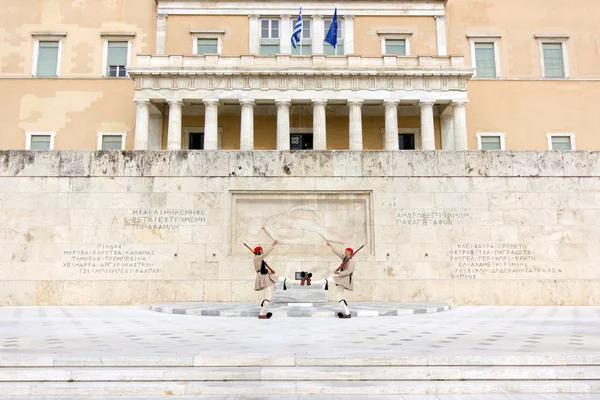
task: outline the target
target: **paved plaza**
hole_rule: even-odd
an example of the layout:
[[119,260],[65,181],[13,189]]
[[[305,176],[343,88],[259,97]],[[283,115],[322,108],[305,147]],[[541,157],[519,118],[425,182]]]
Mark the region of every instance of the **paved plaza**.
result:
[[[0,382],[5,399],[69,399],[69,390],[102,384],[108,392],[84,398],[123,399],[162,398],[161,393],[149,396],[127,391],[114,396],[117,385],[126,385],[115,376],[128,373],[130,381],[151,381],[158,373],[162,382],[186,380],[186,374],[206,373],[200,380],[220,380],[236,390],[231,396],[205,391],[218,383],[200,383],[195,393],[191,382],[185,392],[171,393],[170,399],[182,398],[215,399],[304,399],[497,400],[600,400],[600,385],[597,379],[600,361],[600,307],[459,307],[438,313],[343,320],[332,318],[274,318],[266,321],[245,317],[209,317],[158,313],[143,307],[0,307]],[[403,389],[425,385],[411,380],[427,379],[438,382],[429,389],[390,396],[373,396],[378,391],[357,395],[334,395],[326,391],[328,387],[362,385],[360,390],[375,383],[363,383],[369,379],[387,379],[377,374],[400,374],[424,374],[404,381]],[[495,390],[497,383],[485,383],[490,385],[474,394],[453,392],[450,385],[463,385],[465,380],[493,382],[499,376],[507,380],[520,380],[518,388],[529,393],[510,394],[510,381],[501,393],[487,394],[482,390]],[[37,393],[33,383],[12,381],[36,380],[35,371],[71,378],[62,397],[41,397],[45,390],[57,390],[59,383],[48,383]],[[243,396],[244,390],[255,390],[268,388],[266,395]],[[166,383],[146,382],[143,390],[153,390]],[[114,373],[112,386],[101,382],[105,373]],[[538,379],[554,379],[551,393]],[[78,382],[77,373],[95,377],[87,382]],[[305,383],[296,373],[314,374]],[[308,397],[300,396],[314,388],[319,391]],[[531,385],[538,385],[543,392],[537,395]],[[211,374],[220,374],[218,378],[205,378]],[[22,378],[26,367],[29,378]],[[228,382],[234,375],[239,382]],[[28,392],[18,392],[26,386]]]

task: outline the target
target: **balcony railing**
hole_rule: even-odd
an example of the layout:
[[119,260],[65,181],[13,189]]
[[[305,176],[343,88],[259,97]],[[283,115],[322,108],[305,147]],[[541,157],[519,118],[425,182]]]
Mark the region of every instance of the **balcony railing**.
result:
[[379,70],[456,70],[470,71],[472,69],[464,67],[464,56],[403,56],[387,55],[380,57],[365,57],[353,55],[341,56],[326,56],[322,55],[302,56],[279,55],[273,56],[242,55],[238,56],[208,55],[150,55],[142,54],[137,56],[137,61],[132,70],[142,72],[150,70],[171,71],[178,71],[203,69],[218,70],[249,70],[258,71],[307,70],[317,71],[322,70],[358,71]]

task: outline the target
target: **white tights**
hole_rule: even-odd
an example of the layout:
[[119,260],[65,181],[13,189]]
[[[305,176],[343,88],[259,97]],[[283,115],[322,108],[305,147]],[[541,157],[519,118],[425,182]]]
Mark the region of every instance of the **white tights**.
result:
[[345,288],[341,285],[336,285],[333,277],[329,277],[329,278],[324,279],[321,281],[324,286],[327,282],[328,287],[332,287],[335,286],[336,288],[336,299],[341,306],[342,306],[343,312],[346,315],[350,314],[350,312],[347,306],[347,303],[344,297],[345,292]]
[[[273,295],[275,289],[275,285],[272,285],[261,290],[261,307],[259,315],[266,315],[268,307],[272,301]],[[296,283],[300,284],[300,281],[288,279],[284,277],[278,277],[278,283],[284,283],[288,284]]]

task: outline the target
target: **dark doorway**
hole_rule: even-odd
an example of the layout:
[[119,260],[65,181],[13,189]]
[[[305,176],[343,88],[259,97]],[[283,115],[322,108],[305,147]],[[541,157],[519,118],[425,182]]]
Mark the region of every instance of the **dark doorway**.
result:
[[290,134],[290,150],[313,150],[313,134]]
[[413,134],[400,134],[398,135],[399,141],[399,150],[415,150],[415,135]]
[[204,148],[204,133],[190,133],[189,136],[189,149],[192,150],[203,150]]

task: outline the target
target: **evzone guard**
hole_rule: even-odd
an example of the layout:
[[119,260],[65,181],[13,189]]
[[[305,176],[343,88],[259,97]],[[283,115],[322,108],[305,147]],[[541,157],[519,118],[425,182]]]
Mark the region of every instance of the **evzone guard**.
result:
[[253,250],[244,243],[244,244],[250,251],[254,253],[254,258],[253,262],[256,273],[255,286],[255,291],[261,291],[261,307],[258,318],[261,319],[268,319],[272,317],[272,313],[267,311],[269,305],[272,301],[273,295],[275,288],[275,283],[283,283],[284,290],[286,290],[286,282],[292,283],[297,281],[277,276],[275,271],[266,263],[265,258],[274,248],[279,243],[276,239],[272,244],[272,245],[263,250],[262,246],[257,246]]
[[355,270],[355,261],[352,259],[356,253],[362,249],[365,246],[363,244],[355,253],[352,248],[346,248],[342,254],[341,249],[337,250],[328,241],[327,244],[336,255],[342,260],[342,264],[333,273],[337,276],[326,278],[322,281],[324,285],[324,289],[328,291],[329,284],[332,283],[336,285],[336,298],[338,302],[342,307],[342,312],[338,313],[338,318],[352,318],[348,308],[348,304],[345,298],[345,290],[353,291],[353,281],[352,277]]

